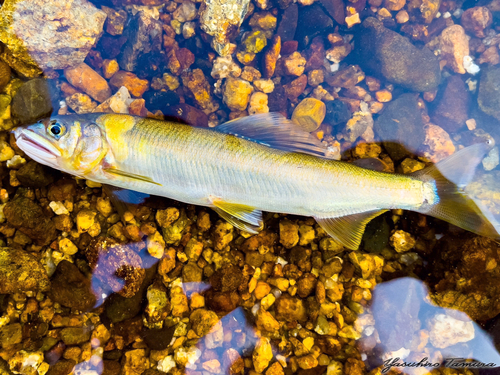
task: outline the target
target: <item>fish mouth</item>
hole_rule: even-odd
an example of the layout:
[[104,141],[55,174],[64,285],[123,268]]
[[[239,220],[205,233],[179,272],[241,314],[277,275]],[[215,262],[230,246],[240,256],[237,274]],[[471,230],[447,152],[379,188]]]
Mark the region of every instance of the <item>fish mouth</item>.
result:
[[14,130],[14,133],[18,147],[20,148],[33,159],[43,164],[52,164],[59,157],[61,157],[61,152],[56,147],[43,137],[29,129],[18,128]]

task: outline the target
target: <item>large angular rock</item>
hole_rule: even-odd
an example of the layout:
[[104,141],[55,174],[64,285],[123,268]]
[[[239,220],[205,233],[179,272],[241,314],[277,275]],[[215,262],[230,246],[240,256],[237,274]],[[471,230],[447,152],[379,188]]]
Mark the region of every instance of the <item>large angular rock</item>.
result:
[[413,91],[421,92],[434,90],[439,85],[441,77],[439,61],[435,55],[426,47],[420,49],[413,45],[408,38],[404,37],[397,33],[384,27],[382,23],[376,19],[370,17],[363,22],[361,31],[355,44],[361,46],[357,50],[360,63],[369,73],[384,77],[391,82]]
[[8,46],[8,51],[4,53],[5,60],[15,69],[25,76],[32,77],[39,75],[45,69],[62,69],[76,65],[84,61],[88,53],[101,34],[106,17],[105,13],[86,0],[6,0],[0,9],[0,40]]

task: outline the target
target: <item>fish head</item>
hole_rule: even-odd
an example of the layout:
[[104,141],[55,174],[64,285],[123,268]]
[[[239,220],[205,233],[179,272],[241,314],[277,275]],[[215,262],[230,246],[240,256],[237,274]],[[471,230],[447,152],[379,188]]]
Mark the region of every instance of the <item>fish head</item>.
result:
[[68,115],[66,116],[53,116],[39,121],[33,124],[18,127],[13,130],[18,147],[34,160],[40,163],[71,174],[84,177],[90,173],[101,163],[108,151],[102,129],[95,121],[98,116],[91,115],[87,116]]

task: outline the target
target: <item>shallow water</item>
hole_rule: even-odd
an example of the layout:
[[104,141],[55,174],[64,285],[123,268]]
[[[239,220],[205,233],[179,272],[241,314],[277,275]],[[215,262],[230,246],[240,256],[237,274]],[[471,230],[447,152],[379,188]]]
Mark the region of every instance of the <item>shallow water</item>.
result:
[[500,123],[499,1],[309,0],[202,1],[128,0],[94,1],[78,0],[6,0],[0,3],[0,179],[0,374],[59,375],[75,374],[136,375],[183,374],[351,374],[496,374],[500,365],[498,315],[500,311],[500,244],[427,215],[394,208],[369,222],[359,249],[350,251],[331,238],[313,218],[264,212],[264,230],[254,235],[232,226],[211,209],[164,198],[115,189],[38,164],[18,148],[11,129],[54,115],[80,114],[84,123],[87,113],[122,113],[212,128],[238,117],[278,111],[323,144],[330,158],[351,162],[366,158],[363,166],[407,175],[441,161],[465,147],[488,140],[492,146],[466,190],[493,223],[500,217],[499,127]]

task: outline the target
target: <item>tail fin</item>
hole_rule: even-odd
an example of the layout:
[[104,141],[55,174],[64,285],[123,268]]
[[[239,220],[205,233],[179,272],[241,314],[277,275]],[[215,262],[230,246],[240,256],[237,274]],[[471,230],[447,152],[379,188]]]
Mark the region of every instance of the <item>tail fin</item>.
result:
[[465,188],[471,181],[474,176],[476,168],[490,149],[490,143],[479,143],[461,150],[435,165],[412,174],[423,181],[427,181],[435,184],[439,201],[434,204],[422,208],[419,212],[438,218],[477,234],[493,238],[500,239],[500,224],[481,202],[466,193]]

